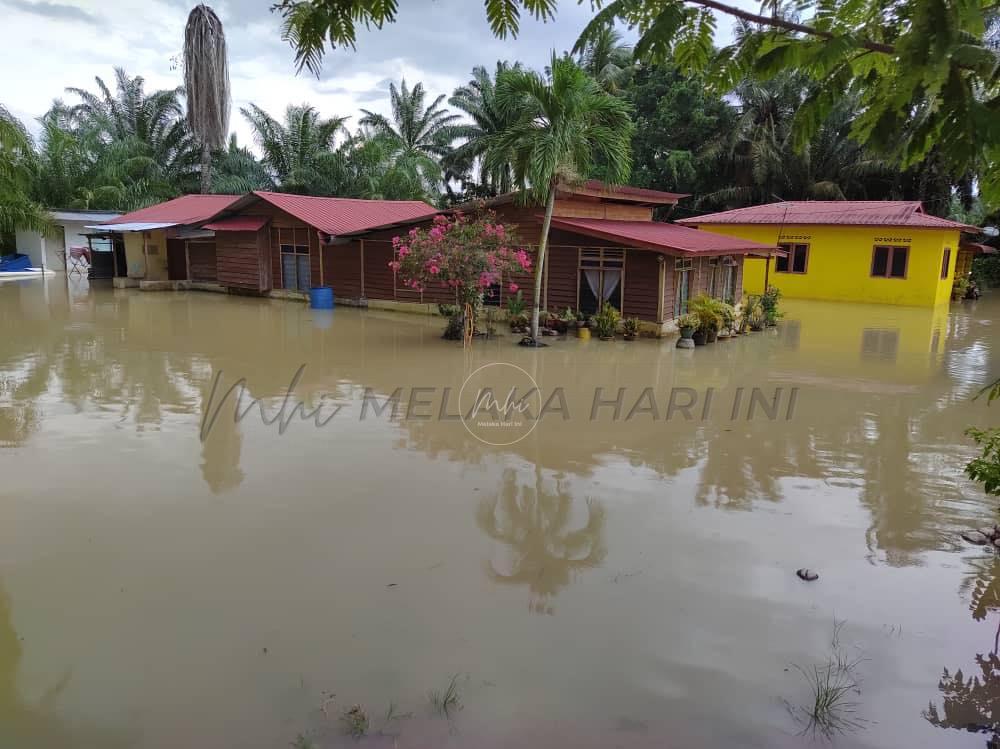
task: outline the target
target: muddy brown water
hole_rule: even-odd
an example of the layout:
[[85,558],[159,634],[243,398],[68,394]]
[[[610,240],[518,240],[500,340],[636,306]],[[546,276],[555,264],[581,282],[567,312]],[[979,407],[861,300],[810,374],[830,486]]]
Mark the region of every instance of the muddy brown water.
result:
[[[990,735],[960,729],[993,724],[988,708],[1000,699],[1000,662],[991,657],[1000,623],[1000,565],[989,552],[961,543],[958,532],[996,520],[995,507],[961,472],[974,450],[962,430],[1000,419],[970,397],[1000,369],[1000,294],[943,310],[789,302],[779,328],[684,352],[658,341],[556,340],[543,352],[517,348],[511,336],[476,342],[470,351],[439,339],[441,320],[346,308],[323,314],[294,303],[212,295],[117,291],[60,280],[0,284],[0,747],[284,747],[302,732],[322,747],[342,743],[337,715],[357,702],[370,714],[372,746],[517,746],[800,747],[814,744],[793,711],[811,698],[800,671],[826,662],[836,619],[841,647],[859,655],[858,727],[837,738],[838,746],[983,747]],[[549,413],[515,445],[489,446],[458,419],[359,417],[366,388],[384,396],[399,388],[460,389],[469,375],[489,362],[515,363],[547,393],[561,387],[568,413]],[[281,434],[254,412],[238,423],[225,408],[202,442],[199,435],[215,377],[226,388],[241,378],[273,415],[302,364],[292,400],[341,410],[321,428],[295,417]],[[649,387],[662,417],[671,389],[713,390],[713,406],[690,419],[590,412],[594,388],[624,389],[624,412]],[[730,409],[737,387],[785,398],[774,419]],[[457,675],[462,705],[447,720],[432,711],[429,695]],[[945,672],[981,679],[959,694],[939,685]],[[807,584],[794,576],[800,566],[817,570],[820,580]],[[948,727],[926,719],[929,704]]]

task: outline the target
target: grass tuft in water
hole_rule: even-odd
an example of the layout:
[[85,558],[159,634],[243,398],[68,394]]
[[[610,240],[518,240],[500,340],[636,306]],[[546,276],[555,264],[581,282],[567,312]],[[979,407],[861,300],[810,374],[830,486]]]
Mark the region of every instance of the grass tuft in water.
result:
[[315,749],[315,744],[303,734],[298,734],[295,739],[289,745],[294,749]]
[[361,705],[355,704],[341,715],[340,719],[344,726],[345,732],[354,738],[359,739],[367,734],[370,724],[369,718],[367,713]]
[[430,702],[435,711],[440,715],[449,718],[455,713],[462,709],[461,694],[459,684],[460,674],[452,676],[446,689],[442,692],[435,690],[430,693]]
[[842,647],[840,637],[844,622],[835,619],[830,653],[824,663],[805,667],[795,664],[791,664],[806,679],[811,695],[809,700],[797,706],[787,703],[794,718],[803,724],[802,734],[809,733],[831,739],[836,735],[858,730],[864,727],[867,722],[857,714],[861,703],[857,699],[861,693],[860,682],[857,675],[858,666],[866,659],[860,654],[849,654]]

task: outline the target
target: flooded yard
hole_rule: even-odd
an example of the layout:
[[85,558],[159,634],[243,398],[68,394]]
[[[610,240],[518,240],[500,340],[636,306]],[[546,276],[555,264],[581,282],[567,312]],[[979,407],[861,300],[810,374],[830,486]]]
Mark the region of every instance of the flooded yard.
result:
[[[285,748],[301,734],[323,747],[351,743],[340,716],[357,703],[369,716],[363,746],[804,747],[822,740],[802,717],[813,696],[808,678],[839,649],[856,658],[853,717],[835,743],[860,747],[984,747],[993,734],[963,730],[995,725],[999,701],[1000,562],[990,552],[961,542],[959,532],[996,521],[996,507],[961,472],[975,448],[962,431],[1000,419],[971,397],[1000,371],[1000,294],[939,310],[789,301],[779,327],[686,352],[665,341],[552,340],[547,350],[518,349],[509,335],[464,348],[439,338],[443,320],[346,308],[327,313],[289,302],[208,294],[123,291],[62,280],[0,285],[0,747]],[[561,393],[530,433],[490,441],[458,416],[462,384],[493,361],[513,364],[545,394]],[[270,418],[300,401],[320,418],[267,422],[256,409],[237,420],[224,392],[241,380]],[[416,389],[433,405],[405,413],[364,409],[397,391],[406,407]],[[697,404],[667,417],[671,393]],[[749,410],[754,388],[778,408]],[[815,583],[795,577],[802,566],[819,572]],[[456,701],[441,705],[453,681]]]

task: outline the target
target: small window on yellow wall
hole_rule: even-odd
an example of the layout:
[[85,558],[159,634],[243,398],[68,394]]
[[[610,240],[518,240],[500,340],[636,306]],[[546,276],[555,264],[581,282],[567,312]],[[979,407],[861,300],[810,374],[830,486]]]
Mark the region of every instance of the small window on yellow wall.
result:
[[873,251],[871,270],[871,277],[897,278],[904,279],[906,275],[908,262],[908,247],[876,246]]
[[948,276],[950,261],[951,252],[951,248],[944,248],[940,278],[945,280]]
[[775,265],[776,272],[806,274],[808,259],[808,245],[802,244],[790,244],[780,243],[779,247],[787,252],[787,256],[776,258]]

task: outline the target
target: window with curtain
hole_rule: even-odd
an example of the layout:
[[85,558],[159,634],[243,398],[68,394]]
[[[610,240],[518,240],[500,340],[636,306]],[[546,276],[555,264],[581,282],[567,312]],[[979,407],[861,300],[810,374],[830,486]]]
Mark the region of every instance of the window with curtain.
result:
[[898,278],[906,278],[909,247],[887,246],[876,246],[873,250],[871,277]]
[[310,259],[308,246],[302,245],[280,244],[282,276],[282,288],[290,290],[308,291],[310,287]]
[[623,297],[623,288],[624,250],[594,249],[580,249],[578,308],[581,312],[595,315],[606,301],[620,311],[622,307]]

